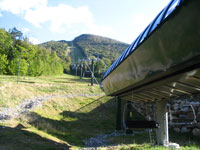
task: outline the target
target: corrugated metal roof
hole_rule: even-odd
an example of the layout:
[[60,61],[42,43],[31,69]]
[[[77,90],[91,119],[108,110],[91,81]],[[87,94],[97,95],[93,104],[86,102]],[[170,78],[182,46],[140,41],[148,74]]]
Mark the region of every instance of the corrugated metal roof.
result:
[[115,62],[111,65],[105,73],[102,79],[103,80],[118,66],[132,53],[133,53],[136,48],[142,44],[142,42],[148,38],[153,32],[155,30],[165,21],[166,21],[169,16],[176,11],[178,7],[180,7],[184,0],[171,0],[169,4],[159,13],[156,17],[146,28],[130,45],[122,54],[122,55],[117,58]]

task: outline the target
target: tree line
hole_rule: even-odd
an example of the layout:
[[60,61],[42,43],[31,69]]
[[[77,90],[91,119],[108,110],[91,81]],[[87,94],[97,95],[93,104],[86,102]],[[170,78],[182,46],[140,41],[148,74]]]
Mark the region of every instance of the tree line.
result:
[[5,30],[0,28],[0,74],[9,75],[17,75],[18,73],[21,75],[35,76],[48,75],[59,75],[63,73],[63,71],[64,65],[62,61],[57,55],[55,51],[51,51],[33,44],[29,42],[28,38],[24,37],[22,32],[18,30],[15,28],[11,29],[8,31]]

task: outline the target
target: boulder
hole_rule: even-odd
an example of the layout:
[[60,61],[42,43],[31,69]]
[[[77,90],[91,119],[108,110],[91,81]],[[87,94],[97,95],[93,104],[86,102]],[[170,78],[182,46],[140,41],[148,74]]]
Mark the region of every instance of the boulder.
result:
[[187,127],[182,127],[180,131],[182,133],[186,133],[190,132],[190,129],[186,128]]
[[173,130],[178,133],[180,132],[180,128],[174,128]]
[[179,106],[176,102],[173,106],[173,108],[176,112],[179,108]]
[[196,127],[200,129],[200,123],[199,121],[196,125]]
[[200,122],[200,113],[199,111],[196,115],[196,120]]
[[200,138],[200,129],[198,128],[194,128],[192,131],[193,135],[195,136],[199,136]]

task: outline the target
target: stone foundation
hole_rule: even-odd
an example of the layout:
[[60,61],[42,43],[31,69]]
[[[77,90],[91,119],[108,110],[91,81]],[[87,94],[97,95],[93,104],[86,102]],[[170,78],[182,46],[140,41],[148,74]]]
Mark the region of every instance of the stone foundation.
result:
[[[177,100],[171,101],[167,104],[168,108],[169,120],[169,128],[173,128],[175,132],[185,133],[190,132],[195,136],[199,136],[200,138],[200,102],[195,100],[196,101],[189,101],[185,99],[181,100]],[[156,107],[155,103],[149,103],[137,102],[133,102],[133,106],[135,110],[141,114],[147,119],[150,117],[153,121],[156,115],[155,112],[156,108],[154,107]],[[192,122],[194,117],[193,114],[192,108],[193,107],[196,117],[196,121],[198,121],[194,124],[189,124],[190,123]],[[175,125],[172,123],[177,122],[181,123],[181,125]],[[188,124],[182,125],[183,122]],[[170,118],[172,119],[170,122]],[[190,105],[192,105],[192,106],[191,108]],[[171,125],[170,123],[171,121]]]

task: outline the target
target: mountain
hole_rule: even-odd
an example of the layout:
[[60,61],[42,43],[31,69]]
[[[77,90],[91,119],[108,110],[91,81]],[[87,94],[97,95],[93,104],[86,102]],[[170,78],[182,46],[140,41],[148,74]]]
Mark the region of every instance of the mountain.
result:
[[[87,34],[83,34],[70,41],[61,40],[59,41],[51,41],[40,44],[39,45],[39,46],[56,52],[58,56],[62,59],[64,68],[64,72],[67,73],[73,70],[75,70],[78,64],[78,70],[80,73],[80,60],[82,61],[91,58],[93,59],[98,58],[98,61],[96,61],[95,66],[95,75],[100,77],[108,68],[112,63],[129,45],[125,43],[119,41],[104,37],[96,35]],[[87,72],[88,67],[86,67],[83,72]],[[87,66],[85,61],[83,65],[83,66]],[[74,67],[70,68],[70,66],[71,65]]]
[[104,37],[96,35],[87,34],[83,34],[77,37],[73,40],[74,45],[83,51],[86,56],[89,57],[93,56],[101,59],[106,58],[112,60],[112,61],[116,59],[129,45],[125,43],[119,41]]
[[73,63],[77,62],[78,59],[96,57],[96,58],[105,59],[109,59],[110,61],[114,61],[129,45],[125,43],[119,41],[104,37],[96,35],[88,34],[82,34],[74,39],[73,41],[67,41],[63,40],[57,41],[51,41],[40,44],[38,45],[44,47],[53,51],[56,51],[57,55],[63,59],[70,55],[72,62]]

